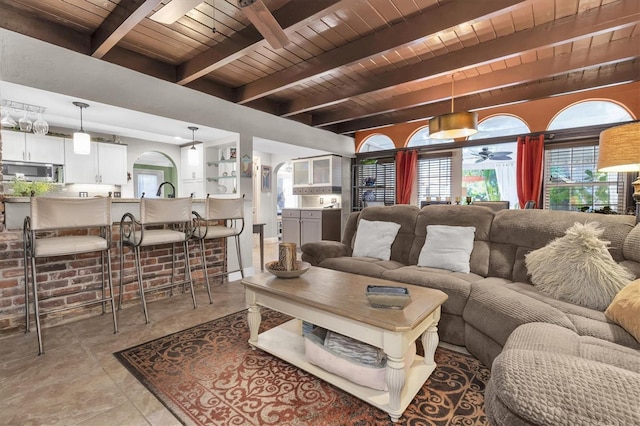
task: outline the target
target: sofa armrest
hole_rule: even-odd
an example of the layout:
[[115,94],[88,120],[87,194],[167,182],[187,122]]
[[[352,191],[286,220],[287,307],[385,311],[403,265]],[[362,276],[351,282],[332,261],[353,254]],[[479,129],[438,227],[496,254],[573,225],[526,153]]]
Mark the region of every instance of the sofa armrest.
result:
[[302,254],[302,260],[308,262],[312,265],[315,266],[319,265],[322,261],[328,258],[342,257],[345,256],[351,256],[352,248],[340,242],[334,241],[319,241],[313,242],[306,243],[301,246]]

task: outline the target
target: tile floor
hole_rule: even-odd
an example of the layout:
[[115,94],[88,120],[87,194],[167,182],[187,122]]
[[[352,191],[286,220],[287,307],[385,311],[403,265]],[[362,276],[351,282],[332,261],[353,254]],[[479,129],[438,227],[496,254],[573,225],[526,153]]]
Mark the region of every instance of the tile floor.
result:
[[[245,308],[244,291],[238,281],[212,287],[214,303],[209,305],[205,289],[196,292],[198,308],[193,310],[190,294],[178,294],[170,299],[149,303],[150,324],[145,324],[141,306],[134,305],[119,312],[119,334],[113,334],[110,315],[99,316],[45,329],[43,335],[45,354],[37,357],[37,341],[35,332],[7,337],[0,340],[0,425],[92,425],[175,425],[180,424],[168,410],[115,359],[114,352],[235,312]],[[277,244],[265,244],[265,262],[278,259]],[[260,268],[259,252],[255,247],[253,264]]]

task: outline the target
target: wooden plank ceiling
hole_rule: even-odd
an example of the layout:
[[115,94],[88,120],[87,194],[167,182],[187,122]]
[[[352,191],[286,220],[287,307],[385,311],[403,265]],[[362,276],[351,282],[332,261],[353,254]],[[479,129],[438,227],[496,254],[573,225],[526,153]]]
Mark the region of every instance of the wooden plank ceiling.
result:
[[0,0],[0,27],[11,30],[244,105],[342,134],[419,119],[450,112],[452,79],[455,79],[455,110],[473,110],[640,80],[640,0],[263,0],[291,41],[284,49],[273,49],[251,24],[235,0],[205,0],[172,24],[161,24],[148,18],[172,0]]

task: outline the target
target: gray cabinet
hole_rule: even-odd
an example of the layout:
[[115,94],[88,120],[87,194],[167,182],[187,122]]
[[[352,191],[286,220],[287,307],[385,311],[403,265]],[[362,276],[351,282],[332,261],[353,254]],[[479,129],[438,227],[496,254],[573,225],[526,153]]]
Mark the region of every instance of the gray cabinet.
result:
[[308,242],[327,240],[340,241],[341,233],[341,209],[283,209],[282,214],[282,242],[293,242],[300,246]]

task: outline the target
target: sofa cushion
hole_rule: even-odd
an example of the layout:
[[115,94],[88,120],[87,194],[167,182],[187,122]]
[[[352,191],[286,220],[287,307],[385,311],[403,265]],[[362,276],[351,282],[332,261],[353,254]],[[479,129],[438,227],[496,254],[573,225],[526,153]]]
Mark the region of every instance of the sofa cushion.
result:
[[390,260],[391,250],[392,245],[401,226],[395,222],[377,221],[369,221],[362,218],[358,223],[353,249],[352,256],[357,257],[371,257],[383,260]]
[[608,242],[599,238],[603,231],[595,222],[576,223],[566,231],[565,235],[552,241],[544,247],[533,251],[525,256],[525,264],[530,275],[533,285],[543,293],[554,298],[567,301],[590,308],[603,311],[610,304],[614,297],[632,278],[631,274],[623,267],[614,261],[607,249]]
[[531,251],[541,248],[554,239],[563,236],[568,228],[577,222],[584,223],[597,220],[600,227],[604,229],[601,239],[611,242],[609,251],[615,261],[619,262],[624,259],[622,247],[629,232],[633,229],[635,220],[632,216],[624,215],[595,215],[591,213],[531,209],[529,210],[502,210],[496,213],[490,230],[491,252],[487,276],[493,276],[521,282],[530,282],[524,260],[525,255]]
[[475,227],[454,226],[442,225],[428,225],[426,239],[418,260],[418,266],[438,268],[444,269],[455,272],[470,273],[470,268],[469,260],[473,247]]
[[471,283],[471,291],[469,297],[469,301],[464,308],[463,315],[464,320],[499,344],[503,346],[511,333],[520,325],[533,322],[545,322],[558,325],[575,331],[575,326],[563,312],[543,302],[513,291],[506,286],[510,281],[497,278],[487,278]]
[[509,283],[505,286],[512,290],[542,302],[564,313],[575,328],[576,333],[579,335],[591,336],[628,347],[640,349],[640,344],[624,329],[607,318],[603,312],[587,308],[567,302],[562,301],[552,298],[541,293],[532,286],[524,283]]
[[415,230],[415,238],[412,246],[407,264],[414,265],[418,263],[418,259],[426,238],[426,230],[428,225],[469,226],[475,227],[474,247],[470,259],[470,271],[475,274],[486,276],[488,272],[490,250],[489,235],[494,214],[491,210],[477,206],[445,205],[429,205],[421,209],[417,216]]
[[392,260],[384,261],[378,259],[366,257],[339,257],[337,258],[328,258],[322,261],[318,266],[325,268],[367,276],[374,277],[381,277],[384,272],[406,266],[398,262]]
[[548,324],[530,324],[519,328],[513,333],[503,351],[495,360],[492,367],[492,376],[486,390],[485,409],[492,424],[501,425],[612,424],[637,424],[640,401],[640,375],[637,371],[640,361],[640,355],[634,351],[588,338],[581,338],[570,331]]
[[[394,205],[392,206],[368,207],[362,210],[358,216],[358,221],[364,219],[370,221],[394,222],[400,225],[400,229],[391,248],[391,254],[390,259],[406,265],[409,264],[409,252],[414,240],[416,220],[419,209],[415,206],[411,205]],[[349,244],[353,245],[353,241]]]
[[635,280],[627,285],[617,294],[612,302],[605,312],[607,317],[621,326],[635,338],[640,343],[640,280]]
[[471,282],[484,278],[475,274],[469,274],[458,272],[453,272],[441,269],[424,267],[419,267],[416,265],[411,265],[385,271],[380,277],[384,279],[432,288],[439,289],[447,294],[448,298],[442,306],[443,312],[457,315],[461,315],[469,297],[471,286]]

